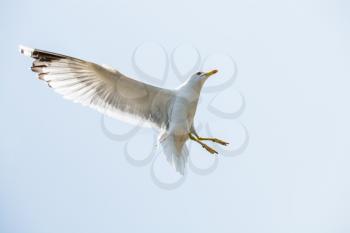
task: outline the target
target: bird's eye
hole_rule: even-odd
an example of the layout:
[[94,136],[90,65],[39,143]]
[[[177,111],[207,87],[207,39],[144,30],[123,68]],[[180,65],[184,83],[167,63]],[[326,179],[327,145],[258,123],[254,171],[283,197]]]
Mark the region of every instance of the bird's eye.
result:
[[201,72],[197,72],[196,75],[201,75],[203,73]]

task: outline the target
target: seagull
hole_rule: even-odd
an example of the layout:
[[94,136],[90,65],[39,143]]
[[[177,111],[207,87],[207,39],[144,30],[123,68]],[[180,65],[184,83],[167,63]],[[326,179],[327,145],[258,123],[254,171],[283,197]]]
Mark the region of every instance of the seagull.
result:
[[20,53],[34,59],[31,70],[38,74],[38,78],[46,82],[48,86],[65,98],[77,103],[90,107],[106,115],[126,122],[154,128],[159,132],[158,143],[162,148],[167,160],[180,174],[184,174],[189,153],[186,144],[187,139],[197,143],[212,155],[219,153],[202,141],[211,141],[225,146],[229,143],[217,138],[199,136],[195,129],[193,122],[202,87],[207,79],[219,71],[213,70],[209,72],[198,72],[194,74],[178,87],[174,89],[167,89],[151,85],[128,77],[117,70],[105,65],[100,65],[80,59],[52,52],[27,47],[19,45]]

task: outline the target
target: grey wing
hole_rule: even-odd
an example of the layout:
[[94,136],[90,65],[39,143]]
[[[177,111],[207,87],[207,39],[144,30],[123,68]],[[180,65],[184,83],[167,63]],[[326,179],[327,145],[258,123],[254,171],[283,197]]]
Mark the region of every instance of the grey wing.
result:
[[55,53],[20,46],[20,52],[25,55],[35,59],[31,70],[39,74],[39,79],[46,81],[50,87],[67,99],[77,102],[95,109],[109,116],[125,121],[133,123],[148,123],[146,125],[161,128],[167,127],[171,103],[174,93],[170,90],[161,88],[150,85],[127,77],[116,70],[79,59]]

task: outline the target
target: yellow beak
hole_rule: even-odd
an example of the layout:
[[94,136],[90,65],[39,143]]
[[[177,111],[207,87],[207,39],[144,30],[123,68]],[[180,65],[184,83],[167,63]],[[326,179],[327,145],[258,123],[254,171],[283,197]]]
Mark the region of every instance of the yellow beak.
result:
[[215,69],[216,70],[213,70],[204,74],[206,75],[204,76],[209,77],[213,75],[219,71]]

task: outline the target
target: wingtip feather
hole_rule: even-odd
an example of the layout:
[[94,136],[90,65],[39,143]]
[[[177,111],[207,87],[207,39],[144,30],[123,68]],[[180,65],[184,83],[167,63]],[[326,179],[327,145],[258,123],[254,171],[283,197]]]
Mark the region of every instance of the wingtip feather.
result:
[[19,45],[19,52],[24,55],[30,57],[31,57],[34,51],[34,49],[32,48],[21,45]]

